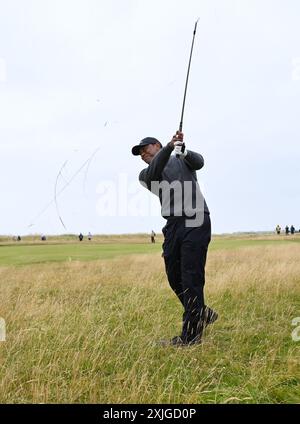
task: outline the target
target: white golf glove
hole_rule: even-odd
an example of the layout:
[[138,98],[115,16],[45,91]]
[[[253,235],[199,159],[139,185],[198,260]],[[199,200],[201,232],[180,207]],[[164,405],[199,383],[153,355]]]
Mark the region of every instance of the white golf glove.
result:
[[175,147],[174,150],[175,155],[179,155],[180,158],[184,158],[187,154],[187,149],[186,151],[184,142],[178,141],[177,140],[174,144]]

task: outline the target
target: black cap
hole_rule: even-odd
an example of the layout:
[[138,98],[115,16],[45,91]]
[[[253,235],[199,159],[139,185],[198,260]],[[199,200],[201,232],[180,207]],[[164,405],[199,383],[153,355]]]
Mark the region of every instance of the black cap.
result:
[[162,144],[156,139],[152,137],[147,137],[143,139],[142,139],[140,143],[132,148],[132,154],[138,156],[136,155],[140,155],[140,148],[147,145],[152,144],[154,144],[159,143],[162,148]]

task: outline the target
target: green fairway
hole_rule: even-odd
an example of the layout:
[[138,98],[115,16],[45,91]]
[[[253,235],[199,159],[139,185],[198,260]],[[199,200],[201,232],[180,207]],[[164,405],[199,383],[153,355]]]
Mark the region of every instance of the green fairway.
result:
[[[0,244],[0,265],[26,265],[38,263],[73,261],[88,261],[93,260],[108,259],[124,255],[135,254],[148,254],[160,252],[162,249],[162,240],[158,240],[154,245],[143,239],[139,242],[127,240],[121,240],[122,242],[116,243],[115,240],[111,242],[80,243],[76,242],[72,243],[66,243],[63,238],[59,244],[59,241],[52,243],[30,243],[25,241],[20,244]],[[259,238],[223,238],[217,237],[210,243],[210,250],[229,249],[236,249],[244,247],[271,245],[278,245],[295,242],[300,242],[300,238],[289,239]]]
[[83,261],[103,259],[111,258],[127,254],[149,253],[158,251],[162,247],[158,245],[140,244],[135,243],[133,244],[95,244],[91,245],[77,244],[73,244],[25,245],[20,245],[0,246],[0,265],[20,265],[50,262],[58,262],[76,260]]
[[300,243],[300,237],[290,238],[275,238],[271,237],[267,238],[256,238],[250,239],[237,237],[239,238],[221,238],[213,239],[210,245],[210,249],[214,250],[221,249],[237,249],[241,247],[245,247],[271,245],[280,245],[290,243]]

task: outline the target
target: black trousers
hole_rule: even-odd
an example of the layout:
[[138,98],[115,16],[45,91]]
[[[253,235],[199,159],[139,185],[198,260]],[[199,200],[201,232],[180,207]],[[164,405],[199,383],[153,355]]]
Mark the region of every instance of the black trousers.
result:
[[198,227],[185,227],[185,217],[176,217],[168,219],[166,226],[162,230],[164,235],[163,252],[166,271],[169,283],[172,289],[178,297],[184,308],[182,330],[181,337],[185,342],[189,342],[202,336],[203,324],[202,319],[205,305],[204,300],[205,268],[208,246],[211,239],[211,226],[210,215],[205,212],[203,224]]

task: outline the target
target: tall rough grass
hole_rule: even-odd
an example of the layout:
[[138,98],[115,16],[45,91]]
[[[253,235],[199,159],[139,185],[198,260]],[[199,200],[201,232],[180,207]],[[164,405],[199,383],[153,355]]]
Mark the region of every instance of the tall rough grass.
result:
[[174,336],[180,332],[182,308],[167,283],[162,260],[159,254],[130,256],[102,261],[53,263],[19,267],[0,267],[0,314],[6,321],[7,340],[0,343],[0,403],[7,403],[219,403],[295,403],[300,401],[300,343],[292,340],[292,319],[300,314],[300,245],[285,245],[212,251],[209,255],[207,265],[206,302],[220,313],[219,320],[206,330],[202,344],[187,348],[162,347],[157,344],[158,339]]

